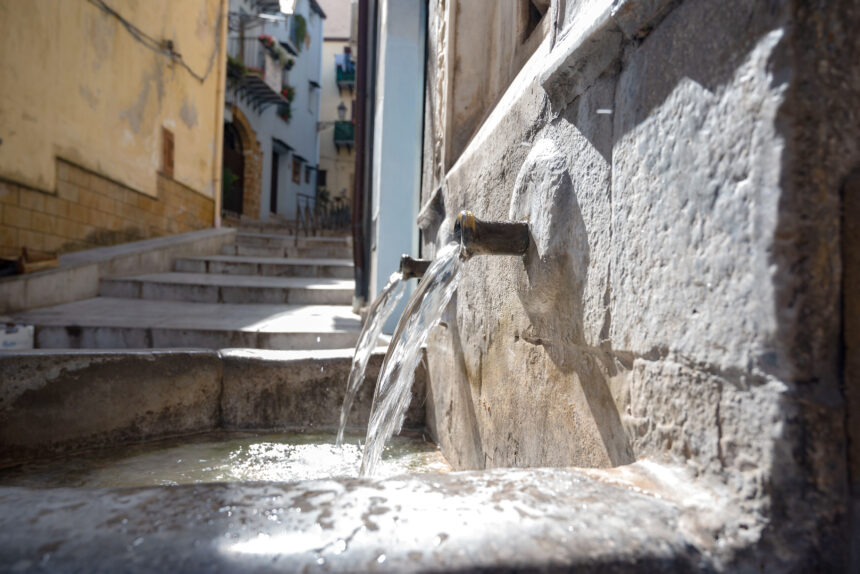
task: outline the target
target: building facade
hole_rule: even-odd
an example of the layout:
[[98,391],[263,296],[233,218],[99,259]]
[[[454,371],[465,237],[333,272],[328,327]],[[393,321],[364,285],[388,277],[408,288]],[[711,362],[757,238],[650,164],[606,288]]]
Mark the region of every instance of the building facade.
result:
[[225,160],[224,213],[229,217],[241,216],[248,219],[268,220],[273,214],[289,220],[295,219],[297,206],[315,202],[319,149],[318,125],[321,91],[320,77],[324,12],[314,0],[297,0],[290,14],[281,13],[279,2],[265,2],[254,0],[230,0],[229,60],[226,99],[224,154]]
[[320,168],[318,186],[334,203],[348,208],[352,202],[355,164],[354,143],[354,104],[357,55],[357,43],[353,33],[356,3],[351,0],[320,0],[327,15],[323,47],[322,94],[320,116]]
[[64,252],[213,226],[218,209],[225,64],[226,0],[179,3],[161,0],[140,4],[39,0],[32,2],[3,1],[0,7],[0,200],[0,251],[12,257],[22,248]]

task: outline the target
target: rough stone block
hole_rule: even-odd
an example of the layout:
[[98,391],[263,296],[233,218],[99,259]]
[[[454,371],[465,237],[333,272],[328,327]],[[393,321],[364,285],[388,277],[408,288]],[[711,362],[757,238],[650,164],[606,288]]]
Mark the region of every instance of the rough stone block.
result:
[[7,205],[4,210],[4,225],[25,229],[30,226],[32,212],[26,209],[11,205]]
[[40,212],[45,211],[45,194],[33,190],[21,189],[20,192],[19,203],[20,207]]
[[165,436],[213,429],[218,421],[221,364],[216,351],[178,350],[174,351],[113,351],[51,352],[37,351],[0,355],[0,466],[32,458],[54,456],[87,448],[112,446]]
[[[261,351],[233,349],[221,351],[224,364],[222,410],[224,428],[317,428],[336,429],[339,422],[340,411],[352,360],[352,349],[328,351]],[[383,359],[383,353],[375,353],[369,362],[366,379],[357,397],[348,421],[350,426],[367,424],[376,378]],[[404,427],[423,427],[426,374],[419,368],[412,394],[412,402],[406,416]]]
[[[783,76],[775,77],[772,68],[784,32],[758,13],[762,8],[752,4],[733,9],[709,3],[700,7],[681,4],[641,46],[628,52],[617,90],[612,175],[612,322],[610,333],[614,348],[645,354],[657,349],[670,349],[719,370],[743,369],[778,374],[779,354],[773,339],[777,324],[772,262],[767,255],[774,245],[784,145],[776,119],[786,88]],[[728,33],[740,36],[730,43],[722,38]]]

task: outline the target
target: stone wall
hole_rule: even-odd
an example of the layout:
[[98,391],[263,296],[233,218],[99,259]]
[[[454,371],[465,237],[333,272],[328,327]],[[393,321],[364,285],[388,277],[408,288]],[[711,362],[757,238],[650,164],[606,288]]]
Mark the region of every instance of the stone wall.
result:
[[23,247],[41,250],[67,252],[212,227],[214,213],[214,201],[159,173],[157,185],[157,197],[153,198],[92,172],[62,160],[57,160],[57,185],[55,193],[48,193],[0,180],[0,253],[15,255]]
[[237,106],[233,105],[232,110],[233,122],[239,133],[243,150],[244,162],[243,187],[243,197],[242,212],[254,220],[260,217],[260,210],[262,190],[263,155],[260,144],[257,139],[256,134],[245,115]]
[[[751,543],[761,551],[749,564],[781,570],[814,565],[845,566],[847,481],[840,323],[840,187],[859,161],[860,118],[850,110],[860,96],[860,83],[848,62],[857,62],[858,40],[846,31],[860,21],[860,11],[849,2],[826,3],[685,0],[679,1],[564,2],[564,9],[546,12],[558,18],[558,38],[547,37],[512,83],[450,171],[439,177],[434,138],[448,137],[438,121],[446,71],[431,63],[457,60],[443,26],[431,27],[428,109],[425,122],[424,216],[425,255],[450,238],[454,214],[466,208],[487,219],[529,219],[533,242],[526,257],[477,257],[467,262],[448,319],[433,334],[427,349],[431,379],[428,424],[456,468],[519,466],[618,466],[644,457],[682,464],[701,480],[722,484],[732,492],[742,516],[708,534],[721,542],[724,554],[744,561]],[[445,3],[431,2],[432,15]]]

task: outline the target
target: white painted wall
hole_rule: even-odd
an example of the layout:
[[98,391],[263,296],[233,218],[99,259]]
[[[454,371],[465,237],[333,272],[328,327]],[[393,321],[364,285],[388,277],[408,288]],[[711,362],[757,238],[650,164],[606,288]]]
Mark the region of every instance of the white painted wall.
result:
[[[310,42],[302,45],[292,70],[285,71],[286,83],[294,87],[296,94],[292,104],[292,118],[287,125],[277,116],[275,107],[264,112],[264,122],[276,127],[269,139],[274,135],[292,147],[293,151],[285,162],[283,156],[279,165],[278,192],[278,212],[291,219],[295,217],[296,197],[298,193],[314,196],[316,188],[316,169],[312,171],[310,181],[306,181],[305,168],[308,164],[315,167],[319,164],[319,135],[318,130],[320,89],[313,90],[315,100],[309,108],[309,83],[313,81],[319,84],[321,75],[321,56],[323,36],[323,19],[311,9],[308,0],[298,0],[293,14],[301,14],[307,22],[307,32]],[[261,202],[261,217],[267,217],[270,210],[271,153],[264,159],[263,178],[263,196]],[[282,42],[289,42],[291,21],[284,22],[266,22],[263,32]],[[299,185],[292,182],[292,154],[297,154],[307,160],[303,165]]]
[[[379,33],[378,66],[375,109],[372,208],[374,237],[371,248],[370,295],[377,296],[391,273],[397,270],[401,253],[418,254],[418,233],[415,221],[419,206],[420,185],[426,8],[422,0],[383,0],[380,4],[378,27]],[[395,312],[383,330],[388,333],[393,332],[400,312]],[[406,301],[405,297],[401,303],[401,311]]]

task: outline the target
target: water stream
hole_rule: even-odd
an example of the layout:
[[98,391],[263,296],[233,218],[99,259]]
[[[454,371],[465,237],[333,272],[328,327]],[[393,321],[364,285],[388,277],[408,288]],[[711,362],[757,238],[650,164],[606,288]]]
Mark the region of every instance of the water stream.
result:
[[400,430],[411,398],[411,390],[415,371],[422,356],[422,349],[432,328],[438,323],[458,285],[461,262],[459,258],[459,243],[451,243],[442,249],[423,276],[421,283],[410,299],[399,321],[380,371],[372,406],[360,471],[360,477],[373,476],[387,440]]
[[391,275],[382,291],[371,306],[357,343],[347,384],[346,392],[341,411],[339,428],[336,440],[336,446],[342,445],[344,432],[349,414],[356,395],[364,379],[365,371],[371,355],[376,345],[383,326],[403,296],[405,285],[400,272],[396,272]]

